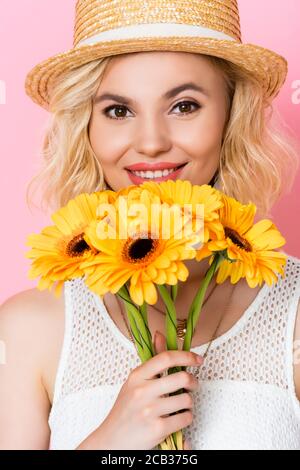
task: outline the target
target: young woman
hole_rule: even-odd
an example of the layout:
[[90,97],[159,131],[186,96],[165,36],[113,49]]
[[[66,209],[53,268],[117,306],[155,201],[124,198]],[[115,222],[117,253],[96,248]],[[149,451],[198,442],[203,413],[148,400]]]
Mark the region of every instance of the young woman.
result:
[[[300,366],[297,360],[297,345],[300,339],[300,260],[288,255],[284,278],[270,288],[265,284],[251,289],[243,279],[234,285],[228,281],[210,286],[193,339],[191,352],[165,351],[163,306],[160,301],[149,308],[150,331],[159,332],[155,340],[157,355],[142,366],[132,341],[123,308],[113,294],[105,294],[103,301],[88,289],[81,278],[65,282],[64,295],[57,299],[51,292],[34,289],[18,293],[3,304],[0,314],[0,336],[7,348],[7,364],[1,368],[0,409],[0,448],[8,449],[153,449],[171,433],[183,427],[188,449],[300,449]],[[100,2],[77,1],[74,49],[50,59],[35,68],[27,77],[26,90],[33,100],[52,113],[43,148],[45,166],[38,180],[43,182],[44,199],[54,210],[78,194],[109,188],[115,190],[147,180],[180,179],[196,184],[211,184],[244,203],[256,203],[258,218],[268,216],[271,206],[291,184],[296,171],[296,155],[287,139],[271,127],[271,104],[286,76],[286,61],[274,52],[240,42],[238,9],[235,1],[188,2],[182,13],[181,2],[172,2],[172,9],[165,6],[148,11],[145,2],[107,2],[105,13]],[[187,261],[190,274],[186,282],[181,284],[176,302],[178,317],[183,320],[187,314],[187,300],[193,297],[209,265],[207,261]],[[175,364],[188,366],[187,370],[167,377],[162,373]],[[190,392],[171,397],[165,396],[181,387]]]

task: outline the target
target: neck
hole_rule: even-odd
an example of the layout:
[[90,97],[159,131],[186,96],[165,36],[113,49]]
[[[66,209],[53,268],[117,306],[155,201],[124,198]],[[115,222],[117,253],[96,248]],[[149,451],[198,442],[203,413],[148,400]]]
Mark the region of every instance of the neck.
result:
[[[178,292],[176,302],[180,308],[181,305],[186,305],[186,299],[190,299],[189,303],[191,302],[199,288],[204,278],[206,273],[209,268],[208,258],[198,262],[195,260],[188,260],[184,262],[189,271],[188,279],[184,282],[179,281],[178,288]],[[208,291],[209,293],[210,289],[209,287]]]
[[209,263],[209,258],[205,258],[199,262],[194,259],[184,261],[185,264],[189,271],[189,275],[187,279],[184,284],[195,283],[199,283],[203,280],[206,273],[210,266]]
[[[176,309],[178,313],[178,318],[185,318],[187,314],[187,300],[189,298],[188,307],[195,295],[206,273],[209,268],[209,258],[207,258],[198,263],[196,260],[188,260],[184,262],[189,271],[188,279],[184,282],[178,281],[178,291],[175,303]],[[153,305],[153,307],[161,311],[165,311],[164,303],[163,302],[159,295],[158,300],[156,304]],[[171,286],[167,286],[169,293],[171,290]],[[211,288],[212,287],[208,288],[208,292],[211,292]]]

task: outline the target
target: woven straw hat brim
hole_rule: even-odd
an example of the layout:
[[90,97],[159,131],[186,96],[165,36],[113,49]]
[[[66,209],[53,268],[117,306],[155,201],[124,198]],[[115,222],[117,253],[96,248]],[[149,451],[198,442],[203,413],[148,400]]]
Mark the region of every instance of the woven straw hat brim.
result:
[[84,45],[53,56],[35,66],[26,76],[25,89],[28,96],[37,104],[48,110],[52,84],[58,77],[67,71],[99,58],[133,52],[146,51],[172,51],[198,53],[210,55],[228,60],[249,72],[259,81],[264,91],[265,99],[270,100],[275,98],[286,79],[288,67],[286,59],[274,52],[260,46],[219,39],[196,37],[173,37],[166,38],[143,38],[115,40],[89,45]]

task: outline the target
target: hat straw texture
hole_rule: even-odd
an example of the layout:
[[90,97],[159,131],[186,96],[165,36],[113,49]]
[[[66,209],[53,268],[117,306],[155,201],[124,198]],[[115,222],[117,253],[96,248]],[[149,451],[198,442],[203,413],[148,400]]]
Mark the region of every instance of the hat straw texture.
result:
[[173,51],[205,54],[223,58],[239,66],[255,77],[261,85],[266,99],[273,99],[278,93],[286,78],[287,72],[287,62],[283,57],[272,51],[256,45],[242,43],[238,5],[236,0],[78,0],[75,9],[75,23],[72,49],[49,58],[34,67],[27,75],[25,82],[25,90],[34,102],[48,110],[52,84],[65,72],[96,59],[132,52],[147,51]]

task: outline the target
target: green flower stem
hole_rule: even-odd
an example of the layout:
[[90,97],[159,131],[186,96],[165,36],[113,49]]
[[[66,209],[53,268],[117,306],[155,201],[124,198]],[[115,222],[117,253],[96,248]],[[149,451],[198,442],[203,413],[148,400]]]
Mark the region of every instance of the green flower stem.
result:
[[127,314],[130,324],[134,339],[136,343],[140,357],[141,361],[144,362],[153,357],[153,347],[151,343],[149,345],[149,339],[147,326],[145,324],[144,319],[140,311],[133,303],[130,297],[127,292],[127,289],[123,286],[118,292],[117,294],[124,302]]
[[124,302],[125,307],[128,319],[130,324],[130,328],[138,350],[139,356],[143,363],[145,361],[144,356],[144,350],[139,330],[136,323],[135,318],[135,313],[132,308],[134,306],[128,302],[124,298],[120,291],[117,294]]
[[177,322],[176,311],[174,303],[165,285],[158,285],[158,289],[160,293],[166,307],[166,330],[167,350],[178,350],[177,339]]
[[145,362],[146,360],[144,351],[143,344],[140,333],[135,320],[135,313],[132,312],[130,306],[124,301],[126,311],[127,315],[130,325],[133,338],[136,344],[138,350],[139,356],[142,362]]
[[[177,289],[172,291],[171,292],[172,298],[170,295],[165,285],[158,285],[158,289],[166,307],[166,330],[167,350],[178,350],[177,337],[177,318],[175,306],[172,297],[176,298],[177,293]],[[173,367],[168,370],[168,375],[178,372],[182,370],[181,366]],[[171,437],[173,438],[175,445],[176,449],[178,448],[177,437],[177,433],[172,433]],[[169,396],[173,396],[184,392],[184,388],[176,391],[169,394]]]
[[140,311],[146,327],[148,336],[148,344],[151,345],[152,358],[155,354],[154,347],[151,333],[150,328],[149,330],[147,311],[147,304],[145,301],[141,307],[140,306]]
[[178,290],[178,281],[176,285],[172,285],[171,288],[171,297],[173,302],[175,302],[177,296]]
[[219,266],[222,261],[222,255],[217,252],[214,256],[213,262],[210,267],[207,271],[203,280],[196,294],[190,307],[188,316],[187,325],[187,329],[184,340],[183,350],[190,351],[192,339],[194,332],[201,310],[205,294],[208,286]]
[[[140,358],[143,363],[149,359],[154,356],[153,343],[151,337],[151,333],[148,326],[147,311],[147,304],[145,303],[138,309],[134,304],[131,299],[126,283],[118,292],[117,294],[124,302],[127,314],[130,324],[132,333],[137,346]],[[177,433],[174,433],[169,437],[174,444],[177,449]],[[142,343],[144,343],[146,347],[145,349]],[[166,443],[167,439],[163,442]]]
[[140,307],[140,311],[146,325],[147,324],[148,326],[147,310],[147,305],[145,301]]
[[[138,307],[140,315],[143,319],[147,333],[147,343],[148,347],[151,351],[152,355],[152,357],[155,355],[153,343],[150,328],[149,330],[147,311],[147,305],[145,301],[142,305],[143,306]],[[125,285],[123,286],[126,293],[127,301],[132,302],[127,284],[125,282]]]
[[[192,338],[194,331],[196,325],[198,320],[206,290],[211,280],[219,266],[222,260],[222,255],[218,253],[215,256],[211,265],[207,272],[201,285],[197,292],[195,297],[189,310],[187,325],[187,329],[184,341],[183,350],[190,351]],[[170,373],[176,372],[179,370],[186,370],[186,367],[179,367],[170,369]],[[172,395],[178,395],[186,391],[182,389],[169,394]],[[177,449],[177,442],[176,435],[174,432],[172,435],[174,441]],[[166,294],[163,299],[168,300]]]

